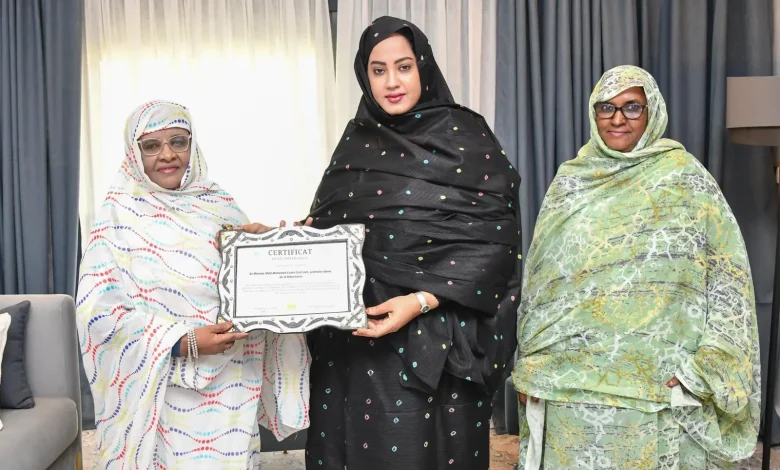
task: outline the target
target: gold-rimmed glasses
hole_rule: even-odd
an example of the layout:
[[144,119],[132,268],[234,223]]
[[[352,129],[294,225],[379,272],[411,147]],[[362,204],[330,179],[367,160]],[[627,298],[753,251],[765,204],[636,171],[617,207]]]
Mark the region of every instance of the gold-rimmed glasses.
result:
[[185,152],[189,149],[192,135],[184,134],[175,135],[167,139],[147,138],[138,141],[142,154],[150,157],[159,155],[166,144],[176,153],[181,153]]

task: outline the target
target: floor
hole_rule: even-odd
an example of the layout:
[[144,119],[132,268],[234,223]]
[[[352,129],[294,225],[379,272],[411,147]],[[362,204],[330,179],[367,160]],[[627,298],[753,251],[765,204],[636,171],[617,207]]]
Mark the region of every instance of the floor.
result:
[[[517,440],[516,436],[501,435],[503,436],[491,435],[491,465],[490,470],[513,470],[517,459]],[[294,451],[287,454],[279,453],[269,453],[263,454],[263,468],[269,470],[304,470],[303,451]],[[93,470],[98,468],[95,458],[96,443],[94,431],[84,431],[84,470]],[[757,470],[761,468],[761,445],[758,444],[754,457],[739,468],[742,470]],[[772,470],[780,470],[780,450],[772,450]]]

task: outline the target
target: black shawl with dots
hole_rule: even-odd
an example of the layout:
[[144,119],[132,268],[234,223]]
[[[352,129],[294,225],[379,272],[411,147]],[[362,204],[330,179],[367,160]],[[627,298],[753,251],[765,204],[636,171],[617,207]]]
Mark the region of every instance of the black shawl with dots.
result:
[[[455,103],[424,34],[411,23],[396,18],[384,17],[378,19],[363,33],[354,66],[363,95],[356,117],[350,121],[323,177],[311,209],[315,227],[324,228],[343,223],[365,223],[367,235],[363,254],[369,280],[364,295],[367,306],[375,305],[393,297],[417,291],[429,291],[440,300],[441,307],[417,318],[389,338],[410,366],[415,376],[406,385],[425,390],[435,389],[444,370],[457,377],[484,385],[490,393],[497,387],[506,364],[516,348],[516,318],[520,285],[520,222],[517,199],[520,179],[482,116]],[[406,114],[392,116],[383,111],[371,94],[367,69],[369,53],[377,43],[398,32],[411,39],[421,77],[422,93],[419,103]]]

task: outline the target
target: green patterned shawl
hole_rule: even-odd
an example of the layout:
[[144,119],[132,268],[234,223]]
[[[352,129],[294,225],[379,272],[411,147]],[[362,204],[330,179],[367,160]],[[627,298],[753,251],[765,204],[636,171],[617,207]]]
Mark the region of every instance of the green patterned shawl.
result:
[[[667,123],[666,106],[653,77],[641,68],[623,65],[605,73],[590,96],[591,138],[574,160],[562,164],[543,202],[526,264],[518,326],[519,358],[512,377],[518,391],[552,401],[587,403],[636,409],[649,413],[671,407],[680,426],[711,454],[732,461],[752,455],[760,416],[760,369],[753,287],[747,253],[737,222],[713,177],[679,142],[661,138]],[[623,153],[609,149],[598,135],[593,106],[635,86],[643,87],[648,101],[649,125],[634,151]],[[664,384],[676,375],[701,406],[678,406],[672,402],[672,390]]]

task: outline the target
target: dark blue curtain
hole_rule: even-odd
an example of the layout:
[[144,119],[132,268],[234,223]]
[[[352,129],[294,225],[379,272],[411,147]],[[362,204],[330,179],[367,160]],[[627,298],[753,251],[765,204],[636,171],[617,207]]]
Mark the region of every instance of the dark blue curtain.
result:
[[[78,205],[83,0],[0,0],[0,294],[64,294],[75,296],[79,237]],[[85,421],[95,419],[91,406],[84,410]],[[89,398],[89,388],[82,387],[82,394]]]
[[0,294],[75,294],[78,226],[78,200],[81,68],[83,5],[81,0],[0,0]]

